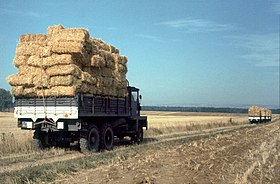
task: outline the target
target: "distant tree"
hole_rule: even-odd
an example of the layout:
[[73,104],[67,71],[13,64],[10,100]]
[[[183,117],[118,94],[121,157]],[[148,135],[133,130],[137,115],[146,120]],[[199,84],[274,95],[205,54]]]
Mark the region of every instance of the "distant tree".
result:
[[8,109],[12,107],[12,96],[10,92],[11,91],[8,91],[4,89],[0,88],[0,111],[6,111],[4,110]]

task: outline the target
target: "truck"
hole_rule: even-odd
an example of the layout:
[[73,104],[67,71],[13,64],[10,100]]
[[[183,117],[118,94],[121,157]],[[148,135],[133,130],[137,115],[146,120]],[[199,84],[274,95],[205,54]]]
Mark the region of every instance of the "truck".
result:
[[263,123],[268,122],[272,120],[272,114],[271,110],[264,108],[256,106],[251,106],[250,108],[249,106],[248,113],[248,119],[250,123]]
[[128,85],[127,89],[128,95],[125,97],[114,97],[98,95],[91,95],[79,94],[69,97],[64,96],[60,97],[15,97],[14,106],[14,115],[18,121],[18,127],[24,130],[34,130],[33,142],[36,147],[40,148],[44,148],[52,146],[68,146],[72,143],[78,142],[81,152],[96,152],[102,150],[112,150],[114,145],[114,139],[122,140],[125,136],[129,138],[132,143],[139,143],[143,141],[143,129],[148,129],[148,125],[147,116],[140,116],[141,108],[140,101],[142,97],[139,93],[140,89]]

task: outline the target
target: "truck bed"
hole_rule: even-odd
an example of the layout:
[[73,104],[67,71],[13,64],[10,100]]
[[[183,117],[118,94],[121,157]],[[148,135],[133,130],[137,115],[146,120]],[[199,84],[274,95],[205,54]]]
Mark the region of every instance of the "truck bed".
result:
[[71,97],[48,97],[44,98],[40,97],[15,97],[15,116],[18,118],[31,118],[34,122],[38,119],[45,118],[46,115],[48,119],[51,118],[55,121],[61,118],[64,119],[78,119],[79,117],[92,116],[129,116],[129,107],[128,98],[117,98],[97,96],[90,96],[81,94]]

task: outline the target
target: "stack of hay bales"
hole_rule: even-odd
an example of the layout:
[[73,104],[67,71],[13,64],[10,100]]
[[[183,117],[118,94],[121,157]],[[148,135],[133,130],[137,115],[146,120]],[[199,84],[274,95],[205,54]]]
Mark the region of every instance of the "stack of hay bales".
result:
[[272,116],[272,111],[268,109],[256,106],[252,106],[250,107],[249,107],[248,111],[248,115],[251,116]]
[[88,31],[84,29],[70,28],[67,29],[60,25],[54,26],[48,28],[48,34],[32,34],[22,35],[16,50],[16,54],[14,60],[14,64],[18,69],[18,73],[10,76],[7,79],[12,88],[12,92],[14,96],[25,96],[29,97],[40,96],[73,96],[79,93],[94,95],[100,95],[116,97],[123,97],[127,96],[127,83],[126,79],[127,67],[127,57],[119,55],[119,50],[113,46],[105,43],[102,40],[90,38]]

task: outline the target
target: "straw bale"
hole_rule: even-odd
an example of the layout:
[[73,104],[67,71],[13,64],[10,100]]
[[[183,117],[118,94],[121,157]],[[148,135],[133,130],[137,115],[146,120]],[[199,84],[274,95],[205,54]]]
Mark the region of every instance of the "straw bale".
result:
[[108,68],[105,67],[105,68],[88,67],[87,67],[83,67],[83,71],[87,72],[94,77],[114,77],[113,73],[115,72],[112,69]]
[[108,45],[110,46],[110,52],[112,53],[119,54],[119,49],[118,49],[112,45]]
[[7,77],[7,79],[8,83],[12,86],[20,86],[33,87],[34,85],[33,80],[33,76],[32,74],[22,75],[14,74]]
[[23,96],[30,97],[37,96],[37,93],[35,88],[31,87],[15,86],[13,87],[12,88],[12,94],[15,96]]
[[77,53],[81,53],[85,52],[84,43],[82,42],[51,42],[51,41],[47,44],[51,51],[51,52],[61,54],[66,54]]
[[115,63],[117,63],[125,65],[127,64],[127,57],[125,56],[123,56],[116,54],[113,53],[112,56]]
[[81,84],[81,80],[76,77],[72,75],[68,75],[64,76],[54,76],[50,78],[50,87],[57,86],[72,86],[70,85],[80,86]]
[[94,94],[94,90],[93,92],[94,87],[86,83],[82,82],[80,91],[85,94]]
[[49,35],[53,34],[57,34],[63,29],[65,28],[61,25],[55,25],[53,26],[48,27],[48,33]]
[[56,76],[69,75],[73,75],[79,78],[81,77],[81,73],[82,71],[78,66],[73,64],[68,64],[70,65],[58,65],[52,66],[46,69],[46,73],[50,76]]
[[90,73],[86,72],[82,72],[81,74],[81,78],[82,82],[86,84],[90,84],[93,85],[97,83],[97,78],[92,76]]
[[116,68],[117,72],[121,73],[125,73],[126,74],[128,70],[126,65],[120,64],[116,64]]
[[21,34],[20,41],[21,43],[26,42],[42,43],[45,43],[47,40],[47,35],[45,34],[23,34],[22,36]]
[[75,86],[55,86],[48,89],[40,90],[38,88],[37,92],[36,90],[37,96],[43,96],[44,93],[44,96],[75,96],[75,95],[79,90],[80,89]]
[[113,79],[109,77],[97,77],[97,81],[96,85],[98,88],[103,87],[111,87],[113,83]]
[[37,87],[49,87],[50,85],[50,77],[44,72],[40,73],[34,73],[33,82],[33,84]]
[[11,91],[12,95],[17,96],[24,96],[23,91],[24,90],[23,86],[13,86]]
[[103,57],[102,57],[98,55],[93,55],[91,58],[90,66],[95,67],[102,68],[106,66],[106,62]]
[[40,55],[41,53],[42,48],[44,45],[40,43],[29,42],[25,42],[23,43],[19,43],[17,46],[16,51],[16,55],[28,56],[35,55]]
[[114,62],[114,59],[112,53],[109,52],[104,50],[99,50],[99,55],[105,59],[103,60]]
[[86,29],[76,28],[64,28],[66,29],[62,29],[58,30],[58,32],[49,35],[49,40],[53,42],[84,42],[89,39],[89,33]]
[[83,58],[77,59],[79,58],[74,58],[73,55],[67,54],[54,54],[48,57],[44,57],[42,58],[39,56],[30,56],[27,62],[29,66],[43,67],[44,68],[50,67],[56,65],[64,65],[75,64],[79,64],[79,62],[86,62],[81,59]]
[[111,50],[110,46],[100,39],[95,38],[91,38],[90,37],[89,42],[96,46],[98,50],[102,50],[110,52]]
[[40,74],[45,73],[43,69],[39,67],[27,66],[21,65],[23,66],[19,66],[18,70],[18,74],[21,75],[25,75],[30,73],[31,74],[38,75],[42,75]]
[[13,62],[13,63],[17,68],[22,65],[27,65],[27,62],[29,58],[29,56],[19,55],[15,55]]

